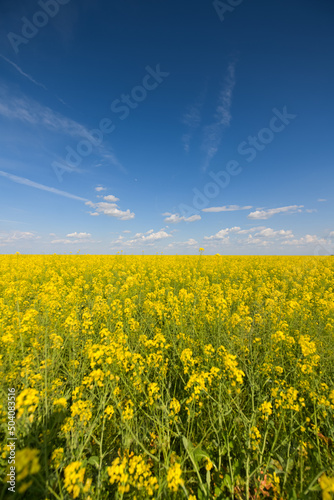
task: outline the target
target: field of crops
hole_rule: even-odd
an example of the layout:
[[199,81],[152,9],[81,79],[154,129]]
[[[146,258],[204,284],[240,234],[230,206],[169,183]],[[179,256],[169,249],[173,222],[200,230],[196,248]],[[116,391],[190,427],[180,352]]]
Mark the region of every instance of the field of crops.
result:
[[[8,492],[9,483],[4,487],[1,498],[53,499],[149,499],[294,499],[333,498],[334,481],[334,257],[139,256],[58,256],[0,255],[1,440],[0,461],[1,478],[7,482],[10,457],[15,456],[15,495]],[[8,394],[15,394],[15,454],[8,445]]]

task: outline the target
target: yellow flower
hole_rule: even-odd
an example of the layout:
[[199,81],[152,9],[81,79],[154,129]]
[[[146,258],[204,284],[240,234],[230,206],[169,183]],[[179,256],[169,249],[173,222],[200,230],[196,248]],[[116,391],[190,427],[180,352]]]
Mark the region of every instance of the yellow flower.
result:
[[180,412],[181,408],[181,405],[179,401],[175,398],[173,398],[170,403],[170,411],[169,415],[171,416],[175,416],[176,415]]
[[114,407],[112,405],[108,405],[105,409],[105,413],[108,417],[108,419],[109,421],[114,413]]
[[169,467],[167,475],[168,488],[174,492],[178,492],[179,486],[183,486],[184,482],[181,476],[182,476],[182,471],[180,463],[176,462],[174,464]]
[[149,496],[154,496],[154,491],[158,489],[158,482],[155,476],[152,474],[150,465],[146,463],[144,457],[141,455],[135,455],[132,453],[125,453],[122,458],[117,457],[107,469],[111,484],[117,484],[118,491],[122,494],[129,492],[131,487],[140,491],[144,491]]
[[64,408],[68,407],[67,406],[67,403],[66,398],[63,397],[55,400],[54,399],[53,405],[57,407]]
[[20,419],[23,414],[25,409],[27,408],[29,413],[34,413],[37,407],[39,400],[38,392],[36,389],[28,388],[21,391],[21,393],[17,396],[16,403],[16,409],[18,410],[17,419]]
[[160,391],[159,387],[157,383],[154,382],[149,384],[148,388],[149,404],[151,405],[158,399],[160,395]]
[[55,469],[59,468],[63,459],[64,453],[64,448],[58,448],[54,450],[51,457],[51,462],[53,466]]
[[33,482],[31,479],[30,481],[22,483],[23,484],[19,487],[18,491],[20,494],[24,494],[30,487],[33,483]]
[[131,420],[134,416],[134,412],[133,407],[134,405],[132,401],[130,399],[126,404],[122,414],[123,419],[126,421]]
[[67,490],[72,496],[74,499],[80,496],[80,491],[83,487],[83,484],[86,467],[82,467],[82,462],[76,461],[70,464],[65,468],[64,473],[65,478],[64,483]]
[[272,406],[271,402],[265,401],[259,408],[262,413],[263,413],[262,417],[264,420],[268,420],[268,418],[272,413]]
[[92,418],[92,401],[88,400],[87,401],[79,400],[72,404],[71,409],[71,414],[72,418],[77,416],[78,417],[80,422],[81,422],[85,425],[87,425],[88,421]]
[[250,431],[250,438],[252,442],[252,449],[254,450],[258,449],[261,438],[261,434],[257,427],[255,426],[253,426]]
[[208,458],[207,459],[206,458],[207,462],[205,467],[207,471],[210,471],[212,469],[213,465],[212,461]]
[[333,498],[331,494],[332,493],[334,493],[334,477],[329,477],[325,474],[324,474],[320,477],[319,482],[320,486],[322,490],[322,496],[323,500],[330,500]]
[[15,462],[16,470],[16,478],[18,482],[22,481],[22,480],[31,475],[36,474],[40,471],[40,467],[38,457],[40,452],[36,449],[25,448],[16,452],[16,458]]

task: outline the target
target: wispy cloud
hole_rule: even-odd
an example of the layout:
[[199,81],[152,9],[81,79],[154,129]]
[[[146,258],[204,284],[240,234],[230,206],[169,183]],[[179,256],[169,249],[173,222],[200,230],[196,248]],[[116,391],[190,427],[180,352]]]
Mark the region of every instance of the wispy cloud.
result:
[[271,228],[263,228],[255,233],[255,236],[262,237],[276,238],[275,237],[289,238],[293,237],[293,235],[292,230],[274,230]]
[[187,128],[187,133],[183,134],[182,139],[184,150],[188,153],[190,149],[190,143],[192,139],[194,133],[199,127],[201,123],[201,111],[205,101],[207,89],[205,88],[203,92],[199,95],[193,104],[187,107],[186,111],[183,116],[181,121]]
[[30,232],[12,231],[14,232],[6,233],[0,233],[0,246],[4,246],[16,243],[20,240],[31,240],[40,239],[40,236],[35,235],[34,233]]
[[42,105],[34,100],[22,95],[18,96],[12,95],[4,86],[0,86],[0,115],[10,119],[15,119],[30,125],[34,125],[43,127],[51,131],[67,135],[71,137],[78,138],[82,137],[86,138],[91,137],[86,127],[71,119],[66,117],[61,114],[54,111],[50,108]]
[[5,61],[12,66],[23,76],[36,85],[46,90],[48,90],[47,89],[44,84],[41,83],[37,81],[30,75],[25,72],[16,64],[12,61],[1,54],[0,53],[0,57]]
[[310,235],[308,234],[298,239],[294,239],[286,241],[282,244],[287,245],[293,246],[320,245],[326,245],[329,243],[326,239],[319,237],[316,235]]
[[270,218],[275,215],[278,214],[282,213],[289,214],[300,212],[302,212],[303,205],[293,205],[291,206],[287,206],[262,210],[257,210],[253,212],[251,212],[248,216],[249,219],[262,219],[262,220]]
[[[80,232],[73,232],[75,233],[70,233],[66,235],[66,238],[57,238],[52,240],[50,244],[62,244],[66,245],[73,244],[79,244],[94,243],[96,242],[92,239],[92,235],[90,233]],[[51,236],[55,236],[52,232]]]
[[[204,239],[209,240],[221,240],[227,237],[232,234],[239,235],[243,235],[248,236],[249,239],[258,238],[292,238],[293,234],[291,230],[274,230],[274,229],[262,226],[258,226],[247,229],[242,229],[238,226],[235,226],[231,228],[226,228],[219,231],[215,234],[210,236],[204,237]],[[254,236],[251,235],[254,234]]]
[[211,207],[202,209],[203,212],[227,212],[231,211],[248,210],[254,208],[251,206],[245,206],[233,205],[229,205],[227,206],[215,207]]
[[236,62],[235,60],[229,63],[223,85],[218,98],[218,103],[214,117],[214,121],[211,125],[204,127],[204,138],[202,147],[206,155],[203,168],[205,170],[207,169],[211,161],[216,154],[219,148],[225,128],[229,126],[232,118],[230,112],[232,101],[233,90],[235,86],[235,72]]
[[[30,126],[39,127],[58,134],[64,135],[72,139],[88,139],[93,145],[97,143],[91,134],[88,128],[74,120],[54,111],[50,108],[42,105],[36,101],[23,95],[14,95],[5,87],[1,84],[0,89],[0,115],[8,119],[20,121]],[[111,164],[115,166],[125,173],[126,171],[122,164],[117,158],[114,152],[102,144],[95,146],[96,152],[100,157],[102,164]]]
[[176,242],[168,244],[168,248],[179,247],[179,246],[183,247],[184,246],[191,247],[198,246],[198,243],[195,239],[191,238],[190,238],[186,241]]
[[[48,91],[47,87],[42,83],[41,83],[36,80],[29,74],[23,71],[22,68],[12,61],[4,56],[4,55],[0,54],[0,57],[9,64],[17,70],[22,76],[26,78],[37,86],[42,88],[47,91]],[[52,94],[56,99],[64,105],[68,107],[70,107],[65,101],[56,95]]]
[[193,215],[188,217],[182,216],[181,216],[177,213],[173,214],[169,212],[168,212],[161,214],[165,217],[164,221],[167,222],[173,223],[186,222],[193,222],[201,219],[201,215]]
[[232,95],[235,84],[235,71],[236,61],[232,61],[228,66],[224,84],[219,96],[218,106],[216,112],[217,124],[222,125],[226,127],[230,125],[231,119],[230,109],[232,102]]
[[93,241],[77,239],[69,239],[63,238],[65,239],[59,238],[61,239],[55,239],[51,241],[51,244],[66,244],[64,245],[71,244],[79,244],[88,243],[86,242],[94,243]]
[[213,235],[204,237],[208,245],[227,244],[232,244],[235,246],[249,246],[247,245],[262,247],[268,247],[282,244],[291,240],[294,238],[292,230],[287,230],[283,229],[275,230],[271,228],[262,226],[258,226],[246,229],[242,229],[238,226],[222,229]]
[[16,183],[28,186],[37,189],[49,192],[54,194],[72,199],[78,200],[79,201],[88,202],[89,200],[58,189],[43,185],[44,184],[37,183],[28,179],[11,174],[0,170],[0,176],[4,177]]
[[327,200],[328,199],[324,199],[320,198],[316,201],[321,202],[326,202]]
[[95,186],[95,191],[99,192],[107,190],[107,188],[102,186],[97,186],[96,188]]

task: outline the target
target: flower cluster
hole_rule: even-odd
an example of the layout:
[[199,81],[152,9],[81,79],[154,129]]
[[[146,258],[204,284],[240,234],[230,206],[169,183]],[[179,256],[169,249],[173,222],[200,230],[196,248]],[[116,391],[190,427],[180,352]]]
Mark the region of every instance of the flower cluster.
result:
[[[301,492],[330,498],[333,493],[333,428],[334,406],[333,362],[334,342],[334,262],[332,257],[292,257],[206,256],[201,248],[199,256],[0,255],[0,365],[2,394],[15,387],[15,436],[23,449],[16,451],[18,491],[30,498],[44,498],[46,494],[59,498],[147,498],[151,497],[220,498],[293,498]],[[0,473],[6,477],[11,449],[7,447],[8,411],[5,399],[0,406],[0,425],[4,443],[0,445]]]
[[122,457],[117,457],[108,468],[107,471],[110,478],[110,483],[117,485],[118,492],[122,494],[129,492],[131,488],[145,494],[150,497],[154,495],[154,493],[158,488],[158,481],[151,471],[151,465],[147,463],[142,455],[136,455],[132,452],[130,453],[126,452]]

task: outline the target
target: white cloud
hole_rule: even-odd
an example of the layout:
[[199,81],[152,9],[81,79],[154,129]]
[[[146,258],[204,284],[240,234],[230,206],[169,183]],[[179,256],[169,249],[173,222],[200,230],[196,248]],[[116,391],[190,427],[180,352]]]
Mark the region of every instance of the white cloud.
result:
[[114,243],[121,242],[124,240],[124,236],[120,235],[119,235],[115,241],[114,242]]
[[108,216],[117,218],[121,220],[129,220],[134,218],[135,214],[128,209],[125,211],[119,210],[117,203],[102,202],[94,203],[88,200],[85,204],[95,209],[95,212],[89,214],[94,215],[97,213],[101,213]]
[[195,245],[198,245],[198,243],[195,239],[191,238],[184,242],[185,245],[193,246]]
[[75,232],[73,233],[67,234],[66,237],[71,237],[81,239],[86,239],[91,238],[91,234],[89,233],[80,232],[80,233]]
[[321,198],[316,201],[321,202],[325,202],[328,200],[326,199],[321,199]]
[[303,205],[291,205],[293,206],[288,206],[269,209],[263,210],[257,210],[253,212],[251,212],[248,216],[249,219],[267,219],[273,216],[274,215],[281,213],[289,214],[293,213],[302,212]]
[[222,212],[233,211],[244,210],[248,210],[254,208],[251,206],[243,206],[233,205],[229,205],[227,206],[215,207],[211,207],[202,209],[203,212]]
[[162,215],[166,217],[163,221],[172,223],[187,222],[193,222],[201,219],[201,215],[193,215],[188,217],[182,216],[181,216],[177,213],[174,214],[167,212],[162,214]]
[[266,240],[259,238],[253,237],[250,233],[247,238],[243,242],[247,245],[254,245],[261,246],[263,247],[268,246],[269,242]]
[[247,229],[245,229],[241,230],[241,228],[238,232],[238,234],[248,234],[253,233],[257,231],[261,231],[262,229],[266,229],[266,226],[257,226]]
[[148,236],[144,236],[140,239],[143,241],[154,241],[171,237],[171,235],[164,231],[159,231],[156,233],[152,232]]
[[110,202],[115,202],[119,201],[119,198],[118,198],[113,195],[106,195],[108,196],[104,196],[103,199]]
[[106,190],[108,188],[101,186],[97,186],[96,188],[95,186],[95,191],[99,192],[102,191]]
[[101,215],[97,212],[90,212],[88,213],[92,216],[98,216]]
[[119,236],[119,237],[111,243],[114,245],[120,244],[123,246],[127,246],[131,247],[138,246],[142,243],[149,245],[154,245],[154,243],[164,239],[172,237],[172,235],[163,230],[156,231],[155,233],[152,229],[144,233],[137,233],[129,240],[125,240],[123,236]]
[[240,231],[240,227],[235,226],[235,227],[230,228],[226,228],[219,231],[215,234],[213,235],[204,237],[205,240],[223,240],[228,239],[228,235],[231,233],[237,233]]

